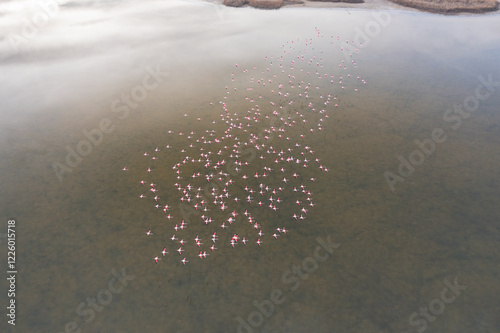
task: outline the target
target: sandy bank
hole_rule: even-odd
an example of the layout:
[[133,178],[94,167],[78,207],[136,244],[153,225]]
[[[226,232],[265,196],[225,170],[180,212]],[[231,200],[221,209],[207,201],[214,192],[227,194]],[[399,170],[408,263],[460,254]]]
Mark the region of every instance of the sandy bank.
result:
[[484,13],[498,10],[499,6],[498,0],[223,0],[225,5],[234,7],[249,6],[266,9],[276,9],[284,6],[291,7],[314,7],[333,8],[337,7],[348,8],[363,8],[374,9],[387,8],[400,9],[411,8],[429,12],[445,14],[474,13]]

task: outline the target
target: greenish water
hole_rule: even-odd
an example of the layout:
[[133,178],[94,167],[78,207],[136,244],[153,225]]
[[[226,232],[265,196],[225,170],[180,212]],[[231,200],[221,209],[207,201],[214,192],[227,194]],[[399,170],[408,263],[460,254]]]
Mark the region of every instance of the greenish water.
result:
[[[155,264],[152,258],[159,254],[169,235],[162,226],[164,215],[139,199],[141,178],[148,165],[141,154],[165,143],[177,149],[166,163],[169,167],[183,158],[178,149],[186,139],[166,134],[168,130],[199,133],[214,126],[211,121],[220,119],[220,102],[225,95],[230,109],[241,114],[247,112],[244,89],[251,74],[240,71],[254,66],[265,71],[265,56],[279,55],[286,41],[316,37],[315,26],[326,36],[308,49],[308,56],[325,57],[325,62],[336,66],[344,57],[337,47],[376,19],[367,11],[284,9],[277,11],[238,10],[188,2],[165,4],[153,2],[140,8],[131,2],[121,6],[100,7],[73,25],[70,31],[88,37],[54,48],[44,39],[63,31],[73,9],[62,7],[55,25],[30,42],[35,51],[29,57],[5,56],[1,78],[3,99],[0,166],[2,171],[1,212],[5,228],[9,217],[17,220],[17,319],[15,328],[2,319],[2,332],[63,332],[67,323],[75,322],[81,332],[238,332],[238,317],[254,323],[253,332],[461,332],[500,332],[499,295],[500,137],[500,86],[478,105],[478,109],[456,129],[442,118],[446,111],[475,93],[479,75],[500,82],[498,15],[453,17],[392,12],[390,22],[355,56],[357,67],[351,74],[365,79],[367,84],[345,82],[346,90],[334,89],[340,107],[326,106],[329,116],[322,129],[304,138],[330,172],[308,169],[305,173],[317,181],[308,184],[315,204],[302,224],[291,221],[284,214],[260,216],[291,228],[285,239],[233,249],[229,244],[218,244],[217,252],[201,261],[193,253],[184,267],[175,253]],[[60,182],[51,164],[65,162],[67,146],[75,148],[85,137],[81,130],[95,128],[107,116],[115,127]],[[141,83],[149,67],[157,65],[170,74],[122,121],[111,109],[112,102]],[[448,137],[392,191],[383,174],[388,171],[398,175],[399,155],[407,159],[418,148],[414,141],[432,138],[434,128],[441,128]],[[123,271],[132,276],[125,287],[91,317],[90,305],[76,310],[90,298],[105,299],[115,271]],[[321,238],[328,239],[339,245],[303,279],[289,272],[294,265],[309,265]],[[456,278],[466,289],[448,303],[434,300],[453,297],[452,291],[442,292]],[[151,240],[144,232],[156,226],[164,238]],[[277,99],[263,88],[252,93],[270,102]],[[270,312],[268,302],[279,288],[283,295]],[[156,178],[166,185],[176,181],[166,171]],[[437,314],[419,315],[419,308],[432,306]],[[93,28],[106,28],[102,39],[95,37]],[[312,103],[329,91],[311,92]],[[226,94],[225,86],[238,86],[238,93]],[[2,302],[6,299],[7,283],[1,283]],[[257,315],[256,301],[268,315]],[[340,36],[329,50],[330,35]],[[269,123],[253,124],[254,129],[268,128]],[[296,110],[303,111],[308,103],[296,103]],[[284,75],[274,70],[260,76]],[[308,76],[313,86],[325,84]],[[2,43],[2,54],[8,54],[9,46]],[[296,137],[302,130],[298,127],[289,134]],[[326,69],[336,73],[344,71],[333,66]],[[123,29],[123,21],[136,24]],[[6,252],[6,242],[2,239],[2,254]],[[306,120],[318,119],[309,113]]]

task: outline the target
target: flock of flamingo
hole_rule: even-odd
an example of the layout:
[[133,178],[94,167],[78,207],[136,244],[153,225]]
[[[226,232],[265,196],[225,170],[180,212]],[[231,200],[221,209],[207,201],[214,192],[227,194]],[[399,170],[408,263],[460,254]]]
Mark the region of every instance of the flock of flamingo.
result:
[[323,130],[330,117],[339,106],[341,94],[350,91],[356,92],[361,84],[366,84],[365,80],[349,72],[357,69],[352,53],[346,58],[333,55],[343,55],[343,43],[354,43],[332,35],[326,38],[316,27],[314,37],[286,42],[280,48],[281,54],[264,57],[264,64],[247,68],[235,64],[234,71],[227,80],[224,93],[218,102],[208,103],[206,115],[184,113],[185,128],[165,130],[165,140],[141,153],[146,167],[140,171],[142,178],[137,180],[137,198],[156,211],[157,219],[149,221],[143,233],[147,240],[156,238],[163,244],[153,249],[152,262],[178,262],[185,265],[196,260],[205,260],[219,252],[244,247],[254,246],[265,248],[267,243],[286,238],[297,223],[307,223],[315,205],[312,188],[322,185],[315,178],[329,171],[309,143],[314,135]]

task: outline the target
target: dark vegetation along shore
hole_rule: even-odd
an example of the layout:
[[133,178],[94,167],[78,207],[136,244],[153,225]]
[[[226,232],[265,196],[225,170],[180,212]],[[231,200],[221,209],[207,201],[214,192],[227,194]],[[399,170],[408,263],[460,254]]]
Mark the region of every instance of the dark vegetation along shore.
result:
[[[397,4],[421,10],[444,14],[465,13],[479,13],[499,10],[499,0],[387,0]],[[239,7],[247,5],[257,8],[274,9],[287,5],[292,5],[303,4],[304,2],[300,0],[224,0],[224,5],[228,6]],[[364,3],[364,0],[310,0],[312,1],[340,3],[338,2],[355,3]]]

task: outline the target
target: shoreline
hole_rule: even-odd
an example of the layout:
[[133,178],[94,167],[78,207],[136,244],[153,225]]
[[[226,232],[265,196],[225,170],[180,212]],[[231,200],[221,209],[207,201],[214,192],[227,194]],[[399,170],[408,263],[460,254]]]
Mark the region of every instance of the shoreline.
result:
[[[360,2],[357,0],[331,1],[325,0],[219,0],[224,5],[230,7],[251,7],[261,9],[272,9],[301,7],[314,8],[320,8],[371,9],[375,10],[380,9],[387,9],[436,14],[445,15],[458,15],[485,14],[496,13],[499,9],[499,2],[496,0],[477,0],[482,2],[477,4],[476,7],[471,6],[467,7],[461,6],[461,3],[455,1],[445,0],[441,4],[435,1],[417,0],[365,0]],[[485,1],[489,1],[489,5],[485,5]],[[458,0],[462,2],[467,0]]]

